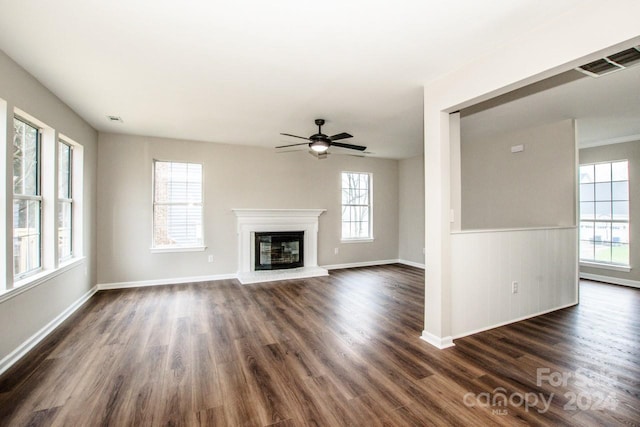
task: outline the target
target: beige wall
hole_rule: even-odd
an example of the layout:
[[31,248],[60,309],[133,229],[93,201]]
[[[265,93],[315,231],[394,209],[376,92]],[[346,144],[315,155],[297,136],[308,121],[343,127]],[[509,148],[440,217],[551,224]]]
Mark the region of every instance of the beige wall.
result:
[[[83,229],[85,261],[71,270],[57,276],[11,298],[0,302],[0,360],[26,341],[92,289],[95,283],[96,271],[96,239],[95,226],[97,133],[65,104],[0,50],[0,99],[6,102],[6,106],[9,113],[7,125],[11,126],[14,108],[20,109],[82,145],[84,149],[84,220]],[[10,144],[6,144],[3,159],[7,165],[1,169],[6,172],[6,178],[3,182],[5,198],[3,205],[6,232],[5,236],[10,235],[12,226],[11,207],[11,195]],[[3,280],[6,280],[4,262],[11,263],[10,254],[2,251],[8,259],[2,261]],[[5,238],[6,247],[11,248],[11,239]]]
[[[99,258],[98,283],[102,284],[236,273],[238,253],[236,223],[232,208],[320,208],[328,210],[320,216],[318,265],[326,265],[392,259],[398,258],[398,161],[350,156],[332,155],[326,160],[317,160],[305,152],[276,153],[272,150],[221,144],[101,133],[99,137],[98,199],[98,252]],[[181,253],[151,253],[152,189],[152,159],[199,162],[204,164],[204,231],[206,251]],[[340,244],[341,201],[340,196],[340,171],[369,172],[373,174],[373,220],[375,242]],[[213,255],[214,263],[206,262],[209,255]],[[334,248],[339,248],[339,254],[334,254]]]
[[[516,228],[575,225],[575,183],[576,169],[575,129],[573,120],[565,120],[515,132],[476,139],[466,138],[463,125],[461,131],[462,207],[462,229],[487,229]],[[511,153],[511,146],[524,144],[524,152]]]
[[632,268],[630,272],[623,272],[580,266],[580,273],[594,274],[636,281],[640,281],[640,198],[634,196],[640,194],[638,187],[640,184],[640,141],[630,142],[583,149],[579,150],[579,160],[580,164],[584,164],[608,161],[622,160],[627,159],[629,163],[630,225],[630,264]]
[[398,259],[420,264],[424,264],[425,221],[424,220],[425,207],[424,200],[424,160],[423,155],[399,161],[399,242]]

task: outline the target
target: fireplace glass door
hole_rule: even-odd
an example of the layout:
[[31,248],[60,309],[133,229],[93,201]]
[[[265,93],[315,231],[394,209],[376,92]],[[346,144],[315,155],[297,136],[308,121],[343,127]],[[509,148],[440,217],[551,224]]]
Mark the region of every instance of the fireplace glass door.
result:
[[304,231],[297,231],[293,232],[255,232],[255,270],[264,270],[287,269],[300,267],[304,266]]

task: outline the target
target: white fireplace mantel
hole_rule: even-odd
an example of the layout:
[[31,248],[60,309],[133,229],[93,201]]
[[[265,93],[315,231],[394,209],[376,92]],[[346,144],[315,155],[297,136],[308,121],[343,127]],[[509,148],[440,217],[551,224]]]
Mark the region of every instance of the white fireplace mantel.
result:
[[[237,225],[239,256],[238,261],[238,278],[242,284],[321,276],[329,275],[327,270],[319,267],[317,263],[318,243],[318,218],[327,209],[232,209],[237,218]],[[254,238],[256,232],[270,232],[274,231],[304,231],[304,267],[284,270],[262,271],[255,271],[254,264]]]

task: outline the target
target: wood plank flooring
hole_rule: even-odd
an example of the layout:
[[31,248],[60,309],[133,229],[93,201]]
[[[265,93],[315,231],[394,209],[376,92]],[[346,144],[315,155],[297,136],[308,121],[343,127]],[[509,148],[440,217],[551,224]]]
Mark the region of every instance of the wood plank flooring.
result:
[[551,425],[640,425],[640,290],[587,282],[581,284],[581,305],[456,341],[455,348],[439,351],[418,338],[423,327],[424,275],[421,270],[399,265],[332,271],[329,277],[241,286],[236,280],[100,292],[61,327],[0,378],[0,426],[304,426]]

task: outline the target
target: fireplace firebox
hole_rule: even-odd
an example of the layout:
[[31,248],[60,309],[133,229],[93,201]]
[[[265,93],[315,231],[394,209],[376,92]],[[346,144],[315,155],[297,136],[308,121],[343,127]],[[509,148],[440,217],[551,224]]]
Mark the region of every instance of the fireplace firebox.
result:
[[300,267],[304,267],[304,231],[295,231],[291,232],[255,232],[255,270],[267,270],[288,269]]

